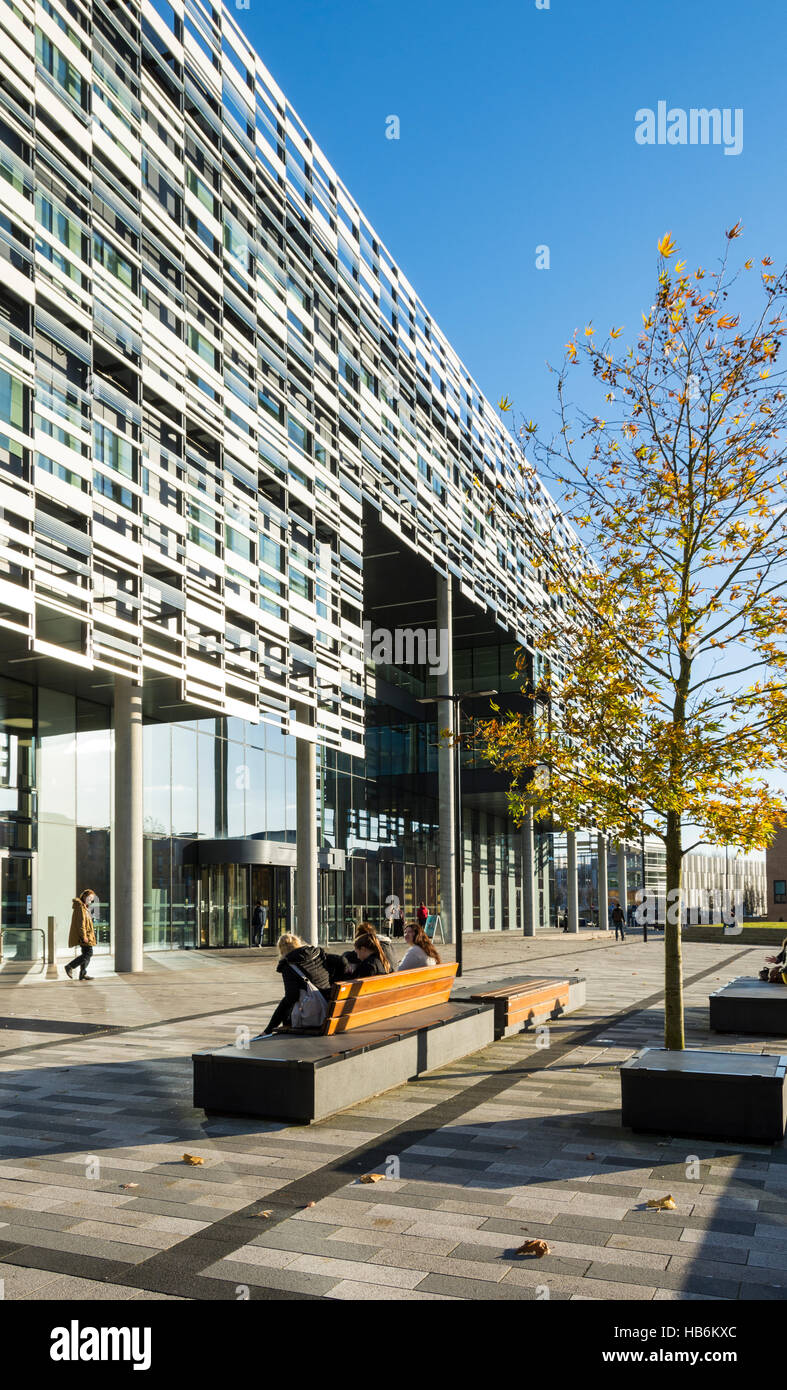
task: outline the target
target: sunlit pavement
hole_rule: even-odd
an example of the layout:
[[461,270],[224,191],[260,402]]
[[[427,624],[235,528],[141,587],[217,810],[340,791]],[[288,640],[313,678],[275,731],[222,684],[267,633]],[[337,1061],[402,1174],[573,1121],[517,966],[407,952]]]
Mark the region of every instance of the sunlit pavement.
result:
[[[115,976],[109,958],[94,956],[89,983],[9,961],[0,970],[0,1268],[6,1299],[106,1298],[557,1299],[784,1298],[787,1294],[787,1169],[783,1146],[744,1146],[636,1135],[620,1127],[618,1066],[638,1047],[662,1041],[662,937],[614,943],[609,934],[465,937],[465,985],[525,974],[581,973],[587,979],[587,1007],[551,1025],[548,1035],[522,1034],[310,1127],[206,1117],[191,1106],[191,1053],[233,1039],[237,1028],[261,1030],[281,994],[273,950],[149,955],[142,975]],[[765,949],[740,947],[732,937],[721,945],[685,944],[687,1043],[749,1051],[787,1052],[787,1040],[720,1037],[707,1032],[707,995],[722,982],[759,969]],[[517,1247],[533,1236],[547,1241],[551,1252],[540,1260],[519,1256]],[[670,1193],[675,1210],[648,1211],[647,1200]],[[369,1172],[384,1174],[376,1184],[357,1181]],[[201,1166],[184,1163],[184,1152],[203,1159]]]

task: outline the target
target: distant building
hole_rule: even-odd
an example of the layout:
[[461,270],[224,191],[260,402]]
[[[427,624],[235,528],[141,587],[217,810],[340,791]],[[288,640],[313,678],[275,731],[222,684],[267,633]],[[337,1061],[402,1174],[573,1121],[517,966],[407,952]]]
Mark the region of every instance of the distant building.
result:
[[767,908],[767,920],[780,921],[787,921],[787,828],[777,832],[772,844],[766,852]]

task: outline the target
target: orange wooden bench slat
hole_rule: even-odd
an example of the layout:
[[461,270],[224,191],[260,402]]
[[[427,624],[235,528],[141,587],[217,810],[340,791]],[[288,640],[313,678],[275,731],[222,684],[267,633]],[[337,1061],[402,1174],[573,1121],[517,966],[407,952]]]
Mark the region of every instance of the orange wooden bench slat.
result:
[[539,1004],[548,1004],[553,1007],[557,1005],[564,1007],[569,1003],[568,989],[564,992],[553,992],[535,997],[524,998],[508,1008],[507,1015],[509,1021],[514,1022],[529,1015]]
[[447,965],[372,977],[358,981],[339,982],[335,987],[323,1033],[327,1035],[367,1026],[373,1023],[415,1012],[447,1001],[457,969],[455,962]]
[[439,980],[434,982],[428,981],[413,984],[383,993],[358,993],[337,999],[331,1007],[331,1015],[336,1016],[344,1015],[351,1012],[364,1013],[370,1009],[377,1008],[390,1001],[401,1002],[405,1000],[417,1000],[424,997],[431,997],[436,993],[450,992],[451,982],[447,980]]
[[359,980],[339,981],[334,987],[337,999],[344,997],[351,991],[357,991],[361,986],[364,994],[392,989],[392,982],[402,982],[402,984],[422,979],[434,980],[447,978],[453,981],[457,970],[457,963],[448,964],[401,972],[394,972],[380,976],[374,976]]
[[417,1001],[405,1000],[398,1002],[389,1002],[367,1010],[362,1013],[355,1011],[331,1019],[325,1031],[328,1035],[342,1033],[356,1029],[367,1027],[374,1023],[412,1014],[448,1001],[450,993],[450,986],[445,986],[439,991],[435,991],[430,995]]
[[536,979],[516,985],[487,990],[471,996],[473,1000],[477,1001],[489,999],[497,999],[514,998],[520,995],[529,994],[531,991],[551,987],[567,985],[569,981],[556,978],[551,979],[546,978],[542,979]]

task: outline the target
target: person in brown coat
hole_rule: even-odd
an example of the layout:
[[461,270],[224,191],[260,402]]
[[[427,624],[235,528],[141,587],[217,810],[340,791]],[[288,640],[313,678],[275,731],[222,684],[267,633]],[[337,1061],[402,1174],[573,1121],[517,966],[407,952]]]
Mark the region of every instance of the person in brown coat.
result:
[[72,900],[72,917],[68,945],[82,948],[80,954],[64,968],[70,980],[73,971],[78,965],[80,968],[79,980],[93,979],[86,973],[97,941],[90,908],[97,899],[93,890],[83,890],[78,898]]

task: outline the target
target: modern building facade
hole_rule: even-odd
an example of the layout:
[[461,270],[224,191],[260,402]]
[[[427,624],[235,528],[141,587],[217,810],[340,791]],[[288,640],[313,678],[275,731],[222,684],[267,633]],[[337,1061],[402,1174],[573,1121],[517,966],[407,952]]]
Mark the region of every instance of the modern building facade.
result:
[[[456,835],[452,752],[439,732],[452,727],[457,691],[471,720],[484,690],[521,702],[512,674],[515,645],[524,644],[536,679],[535,629],[549,597],[548,545],[560,545],[566,523],[537,478],[522,473],[520,450],[227,10],[191,1],[16,0],[0,7],[0,826],[6,942],[54,919],[64,945],[73,892],[90,885],[100,896],[99,936],[124,969],[139,968],[142,948],[246,944],[253,902],[268,906],[268,936],[293,923],[307,937],[342,938],[364,915],[381,921],[387,896],[439,908],[452,934]],[[519,928],[530,909],[522,837],[508,819],[502,786],[466,754],[462,798],[465,928]],[[445,635],[445,660],[394,646],[390,661],[364,650],[364,626]],[[541,891],[540,922],[555,911]]]

